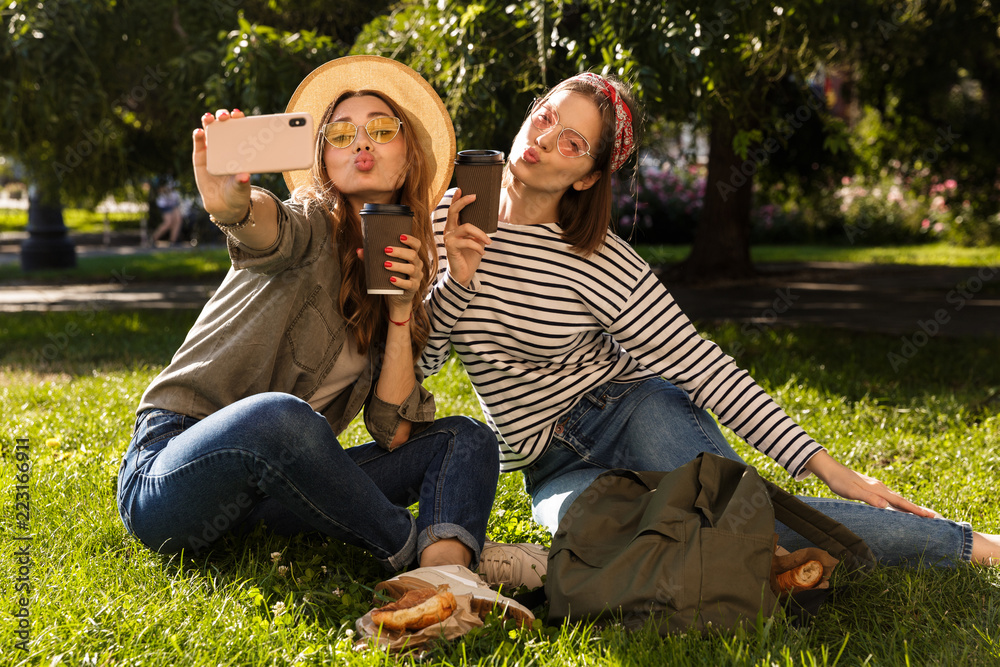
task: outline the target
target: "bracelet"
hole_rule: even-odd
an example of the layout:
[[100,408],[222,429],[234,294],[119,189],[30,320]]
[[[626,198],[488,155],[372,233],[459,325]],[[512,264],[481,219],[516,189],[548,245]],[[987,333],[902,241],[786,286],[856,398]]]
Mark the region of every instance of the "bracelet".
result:
[[243,218],[236,222],[232,223],[223,223],[212,215],[209,215],[210,221],[222,230],[228,233],[228,232],[241,229],[248,225],[255,227],[255,222],[253,218],[253,203],[252,197],[247,211]]
[[386,318],[394,325],[399,326],[403,326],[407,324],[412,318],[412,315],[405,320],[401,322],[397,322],[391,319],[392,318]]

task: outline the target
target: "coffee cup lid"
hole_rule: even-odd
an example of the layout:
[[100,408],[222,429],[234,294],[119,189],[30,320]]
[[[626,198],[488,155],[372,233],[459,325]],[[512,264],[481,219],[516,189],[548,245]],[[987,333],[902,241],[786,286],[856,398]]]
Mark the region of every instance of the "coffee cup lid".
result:
[[458,152],[455,159],[455,164],[490,164],[503,163],[505,154],[501,151],[491,150],[464,150]]
[[400,215],[412,216],[413,213],[409,206],[398,204],[385,204],[365,203],[361,210],[361,214]]

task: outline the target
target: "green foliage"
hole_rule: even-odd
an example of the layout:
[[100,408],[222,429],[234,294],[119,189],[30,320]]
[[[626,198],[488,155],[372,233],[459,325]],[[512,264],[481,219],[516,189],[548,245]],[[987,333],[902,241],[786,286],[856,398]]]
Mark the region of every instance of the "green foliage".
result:
[[890,160],[898,161],[903,177],[912,177],[924,170],[941,180],[952,179],[961,182],[975,217],[986,218],[1000,211],[1000,194],[995,187],[996,160],[1000,139],[986,130],[1000,113],[994,91],[1000,70],[1000,11],[995,4],[968,0],[952,2],[919,2],[886,6],[874,30],[859,34],[853,63],[858,98],[865,104],[858,133],[852,145],[860,157],[857,169],[868,177],[876,176]]
[[[341,2],[335,12],[319,3],[252,2],[241,12],[239,3],[231,1],[152,3],[123,0],[92,2],[58,0],[42,3],[9,3],[0,12],[6,30],[0,42],[0,67],[5,73],[0,85],[0,153],[12,156],[26,168],[30,180],[50,202],[62,197],[91,204],[126,183],[169,172],[190,187],[190,136],[202,113],[226,106],[265,114],[283,110],[296,84],[314,67],[345,52],[356,31],[385,3]],[[309,28],[318,24],[309,15],[336,29],[336,39]],[[259,18],[281,19],[282,28],[271,28]],[[280,192],[280,178],[262,180]]]
[[754,243],[819,243],[861,245],[878,245],[947,242],[958,245],[983,247],[1000,242],[1000,213],[984,217],[971,201],[970,187],[953,179],[940,180],[928,168],[904,177],[898,160],[890,160],[878,175],[847,177],[807,190],[803,180],[787,178],[757,192],[757,200],[765,203],[758,210],[774,209],[774,214],[768,219],[756,218],[753,228]]
[[545,90],[546,71],[544,58],[538,55],[539,41],[545,39],[535,33],[535,25],[545,25],[546,3],[532,2],[514,4],[492,1],[480,3],[428,0],[398,4],[392,13],[372,21],[358,36],[351,53],[381,55],[405,62],[423,75],[442,97],[453,119],[459,149],[493,149],[507,152],[532,99]]

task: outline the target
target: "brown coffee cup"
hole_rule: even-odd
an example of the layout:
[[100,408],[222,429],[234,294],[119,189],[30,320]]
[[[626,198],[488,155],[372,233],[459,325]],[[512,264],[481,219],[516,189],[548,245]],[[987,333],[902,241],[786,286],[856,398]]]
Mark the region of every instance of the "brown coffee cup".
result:
[[460,222],[472,224],[489,234],[496,232],[498,223],[502,175],[504,163],[504,152],[489,150],[467,150],[458,152],[455,159],[455,174],[457,186],[461,189],[462,195],[475,194],[477,200],[460,211]]
[[362,222],[364,258],[367,290],[368,294],[401,294],[405,291],[390,282],[390,277],[407,278],[405,274],[391,271],[385,267],[385,261],[392,261],[391,257],[384,252],[387,246],[401,247],[400,235],[412,233],[413,213],[409,206],[365,203],[360,213]]

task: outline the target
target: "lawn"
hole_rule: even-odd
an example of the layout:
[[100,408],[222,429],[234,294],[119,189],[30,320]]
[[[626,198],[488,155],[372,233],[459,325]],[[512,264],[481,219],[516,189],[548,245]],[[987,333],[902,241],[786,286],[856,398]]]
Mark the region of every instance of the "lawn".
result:
[[[126,535],[114,508],[114,479],[141,391],[169,359],[195,317],[195,312],[134,312],[5,314],[0,322],[0,381],[4,554],[0,567],[3,614],[0,618],[0,644],[9,664],[92,665],[411,664],[410,660],[352,648],[351,626],[370,607],[371,587],[385,576],[366,552],[316,539],[281,539],[259,534],[229,542],[195,562],[155,556]],[[886,359],[899,345],[896,337],[808,328],[769,330],[750,341],[740,341],[738,325],[721,325],[703,330],[726,349],[743,343],[739,360],[805,428],[845,463],[876,476],[918,502],[987,531],[1000,532],[1000,510],[995,489],[1000,465],[1000,338],[972,340],[933,339],[897,373]],[[740,632],[669,637],[578,624],[517,630],[492,619],[484,628],[429,652],[422,664],[651,665],[997,665],[1000,659],[1000,570],[965,567],[954,570],[877,569],[862,581],[837,581],[838,595],[804,628],[777,617]],[[531,521],[519,474],[503,475],[489,529],[490,537],[501,542],[547,539]],[[453,360],[428,383],[439,399],[440,414],[481,414],[461,366]],[[799,493],[829,495],[815,479],[795,484],[776,466],[739,443],[736,448],[770,478]],[[16,518],[17,450],[30,457],[30,517],[24,526]],[[16,648],[17,611],[30,617],[31,641],[26,652]],[[14,583],[27,575],[32,590],[28,607],[20,607]],[[364,427],[356,421],[342,439],[346,445],[365,441]],[[28,543],[32,560],[25,570],[12,553]],[[12,540],[30,533],[31,542]]]
[[[137,230],[146,214],[144,210],[133,212],[111,212],[106,214],[91,210],[75,208],[63,208],[63,217],[66,227],[73,233],[103,233],[106,224],[109,230],[119,231]],[[0,209],[0,232],[17,231],[23,231],[27,225],[28,219],[28,209]]]
[[[124,276],[137,282],[160,280],[209,280],[220,278],[230,266],[227,250],[221,247],[199,247],[188,251],[153,252],[121,257],[79,257],[77,267],[72,269],[37,271],[26,275],[17,264],[0,266],[0,282],[27,280],[36,283],[106,282],[109,276]],[[860,263],[971,266],[1000,266],[1000,246],[973,248],[941,243],[909,246],[868,247],[802,246],[752,246],[752,260],[757,263],[811,262],[855,262]],[[637,246],[637,252],[650,264],[670,264],[683,260],[689,252],[689,246],[647,246]]]

